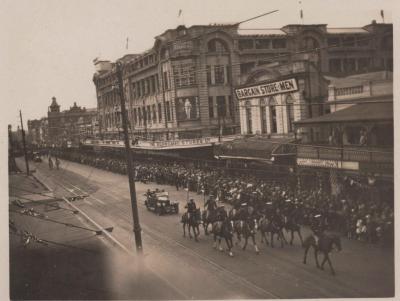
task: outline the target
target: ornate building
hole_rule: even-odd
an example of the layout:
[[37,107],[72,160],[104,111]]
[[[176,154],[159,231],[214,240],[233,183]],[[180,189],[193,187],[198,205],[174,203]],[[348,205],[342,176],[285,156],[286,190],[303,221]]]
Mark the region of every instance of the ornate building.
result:
[[[392,25],[373,22],[361,28],[328,28],[326,24],[308,25],[288,25],[278,29],[247,30],[239,29],[237,24],[179,27],[175,29],[170,29],[155,38],[155,42],[152,48],[144,53],[127,55],[118,60],[124,65],[123,79],[131,132],[138,136],[154,140],[202,137],[223,134],[239,133],[240,120],[238,99],[234,93],[234,87],[245,85],[245,75],[260,67],[273,70],[274,64],[290,66],[299,61],[306,61],[316,74],[327,74],[341,76],[369,71],[393,68]],[[116,83],[115,62],[94,60],[97,70],[93,78],[96,87],[100,136],[107,138],[118,138],[121,126],[121,120],[118,91],[114,88]],[[289,124],[279,126],[277,121],[277,132],[290,132]],[[307,117],[315,116],[310,112]]]
[[60,111],[60,107],[57,102],[54,96],[48,110],[48,145],[61,146],[77,146],[84,139],[91,136],[93,133],[88,132],[87,128],[92,127],[93,121],[97,113],[97,109],[87,109],[84,107],[77,106],[76,101],[74,104],[69,110]]

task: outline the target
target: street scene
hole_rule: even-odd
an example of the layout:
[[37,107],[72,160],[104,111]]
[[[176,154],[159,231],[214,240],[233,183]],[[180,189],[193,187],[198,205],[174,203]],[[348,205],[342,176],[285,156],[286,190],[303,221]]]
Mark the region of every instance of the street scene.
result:
[[[275,0],[267,4],[257,0],[258,9],[243,10],[244,4],[226,2],[230,10],[217,9],[212,1],[206,1],[202,9],[194,2],[176,1],[169,5],[158,0],[152,4],[136,3],[138,11],[127,12],[136,5],[126,1],[91,6],[85,3],[79,9],[66,2],[25,3],[32,9],[32,17],[15,10],[19,2],[6,4],[16,16],[34,18],[34,29],[19,28],[21,36],[32,36],[32,63],[45,55],[48,59],[37,79],[47,74],[49,90],[30,87],[30,103],[13,103],[8,120],[8,183],[9,299],[14,300],[123,300],[395,298],[395,247],[393,81],[393,2],[384,0],[379,8],[374,1],[366,1],[364,10],[342,3],[350,16],[334,5],[315,0],[295,1],[291,8]],[[155,24],[140,17],[148,33],[132,17],[152,10],[158,14],[172,13]],[[74,13],[76,24],[71,22],[64,41],[57,35],[67,27],[55,18]],[[117,11],[122,23],[103,23],[105,14],[110,16]],[[65,43],[65,53],[49,51],[55,43]],[[25,92],[12,88],[7,95],[22,98]],[[67,51],[74,41],[87,50]],[[93,18],[90,25],[84,13],[90,10]],[[117,38],[121,47],[109,47]],[[9,53],[10,62],[18,57]],[[23,70],[18,66],[13,75]]]

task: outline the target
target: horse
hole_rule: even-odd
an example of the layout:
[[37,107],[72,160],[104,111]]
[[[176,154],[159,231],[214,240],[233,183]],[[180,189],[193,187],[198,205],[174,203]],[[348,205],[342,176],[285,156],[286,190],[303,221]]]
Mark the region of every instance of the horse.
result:
[[186,227],[188,227],[189,236],[190,240],[192,237],[190,229],[191,229],[192,227],[195,238],[196,243],[198,241],[197,237],[200,235],[200,231],[199,226],[201,222],[201,219],[200,208],[196,209],[195,213],[191,215],[190,216],[188,212],[185,212],[182,216],[181,221],[183,224],[183,230],[184,234],[183,235],[185,238],[186,234]]
[[229,256],[233,257],[233,251],[232,253],[233,243],[233,229],[231,221],[228,219],[223,220],[225,221],[217,221],[213,222],[212,227],[212,232],[214,236],[214,247],[216,250],[217,246],[217,238],[218,240],[218,245],[219,245],[218,249],[222,252],[223,250],[221,246],[221,239],[224,238],[227,245]]
[[296,222],[294,217],[289,217],[285,215],[284,214],[283,221],[283,227],[285,228],[286,232],[289,232],[290,230],[291,236],[290,245],[293,245],[294,235],[295,231],[297,233],[300,239],[301,243],[302,246],[303,244],[303,239],[301,233],[301,229],[300,225]]
[[238,241],[241,242],[241,236],[243,235],[245,242],[242,248],[244,250],[246,249],[248,242],[248,238],[251,237],[256,253],[259,254],[260,252],[256,243],[255,236],[256,233],[258,229],[258,225],[257,220],[256,218],[250,218],[252,219],[244,220],[239,220],[233,221],[231,222],[234,228],[237,235]]
[[270,244],[269,243],[266,236],[266,233],[270,233],[271,245],[272,249],[274,246],[274,235],[276,234],[278,238],[281,242],[281,248],[283,248],[283,245],[285,241],[287,243],[282,231],[283,225],[280,224],[269,219],[264,215],[262,215],[262,216],[259,220],[259,226],[261,234],[261,243],[263,243],[265,238],[265,241],[268,246]]
[[[303,246],[305,249],[303,263],[306,264],[307,254],[310,247],[314,247],[314,254],[317,268],[324,269],[324,265],[327,261],[331,270],[332,275],[336,275],[332,265],[331,261],[329,257],[329,253],[336,247],[338,251],[341,251],[341,241],[339,235],[321,235],[317,241],[315,235],[311,235],[305,239]],[[318,260],[318,253],[324,253],[324,258],[320,266]]]
[[204,210],[202,213],[202,219],[205,235],[208,235],[208,226],[214,222],[215,220],[216,214],[217,216],[217,210],[219,209],[214,209],[216,210]]

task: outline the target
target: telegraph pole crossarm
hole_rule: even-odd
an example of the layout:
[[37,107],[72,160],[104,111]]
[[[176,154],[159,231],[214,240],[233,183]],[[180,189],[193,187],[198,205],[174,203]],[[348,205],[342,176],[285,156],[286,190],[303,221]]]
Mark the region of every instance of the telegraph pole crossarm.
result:
[[141,229],[139,221],[138,209],[137,204],[135,182],[134,166],[129,142],[127,114],[125,104],[125,98],[123,86],[123,78],[122,80],[123,67],[121,62],[117,62],[118,93],[119,92],[121,107],[122,122],[126,152],[128,171],[129,184],[131,201],[133,219],[134,225],[133,229],[135,237],[136,250],[139,255],[143,253],[142,241],[141,236]]

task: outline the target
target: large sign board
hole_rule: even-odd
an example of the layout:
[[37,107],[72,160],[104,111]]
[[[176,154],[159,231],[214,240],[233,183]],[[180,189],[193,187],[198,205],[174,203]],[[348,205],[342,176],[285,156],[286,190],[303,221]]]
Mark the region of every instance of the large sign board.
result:
[[238,100],[259,97],[263,97],[278,94],[292,92],[298,90],[298,86],[295,78],[290,78],[292,79],[283,80],[275,82],[242,88],[234,89]]
[[342,169],[355,170],[359,170],[359,163],[357,162],[346,161],[328,160],[319,159],[303,158],[297,158],[297,165],[301,166],[316,167],[327,168]]

